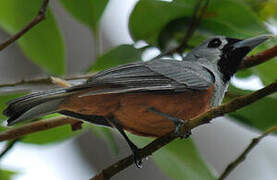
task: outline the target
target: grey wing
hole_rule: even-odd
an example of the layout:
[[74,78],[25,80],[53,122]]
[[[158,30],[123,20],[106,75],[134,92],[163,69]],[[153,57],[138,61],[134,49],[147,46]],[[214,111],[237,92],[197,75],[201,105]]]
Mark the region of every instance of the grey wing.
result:
[[[210,87],[214,80],[212,74],[207,70],[201,67],[197,67],[197,66],[183,61],[167,60],[154,60],[156,61],[133,63],[120,66],[107,70],[101,72],[97,74],[90,78],[84,86],[88,88],[106,85],[109,85],[110,88],[106,88],[92,91],[81,96],[116,93],[133,92],[160,91],[168,91],[181,92],[193,89],[197,90],[206,89]],[[204,76],[210,76],[207,78]]]
[[215,81],[215,78],[212,72],[203,66],[202,66],[191,61],[187,61],[167,60],[155,60],[147,62],[147,65],[150,69],[165,76],[166,77],[171,79],[186,86],[188,89],[201,90],[209,88]]

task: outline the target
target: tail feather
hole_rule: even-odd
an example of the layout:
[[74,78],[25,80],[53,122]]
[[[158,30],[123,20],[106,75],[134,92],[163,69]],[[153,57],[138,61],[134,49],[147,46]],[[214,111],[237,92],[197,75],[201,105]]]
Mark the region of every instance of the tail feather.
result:
[[8,107],[4,110],[3,114],[9,117],[8,121],[8,125],[13,125],[18,122],[53,113],[57,112],[60,104],[66,96],[70,94],[71,93],[67,93],[67,91],[64,87],[63,89],[58,89],[50,90],[42,92],[38,92],[34,93],[18,98],[7,103]]

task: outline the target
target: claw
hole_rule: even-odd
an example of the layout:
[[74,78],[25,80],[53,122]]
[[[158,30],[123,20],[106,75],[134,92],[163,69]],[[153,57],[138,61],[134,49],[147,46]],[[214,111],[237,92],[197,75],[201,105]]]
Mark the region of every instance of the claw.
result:
[[134,161],[136,165],[138,168],[142,168],[143,166],[142,165],[143,159],[140,157],[139,152],[140,151],[137,147],[135,150],[133,149],[132,148]]
[[148,111],[153,112],[157,114],[167,118],[168,120],[172,121],[175,125],[175,129],[174,131],[176,136],[177,136],[181,138],[188,138],[191,134],[191,130],[187,130],[184,132],[182,132],[181,128],[183,124],[185,127],[187,123],[181,119],[178,118],[167,114],[159,111],[154,108],[153,109],[152,107],[148,109]]
[[191,133],[192,135],[191,130],[186,130],[184,133],[181,128],[183,126],[187,126],[187,123],[183,121],[181,122],[175,123],[175,131],[174,131],[176,136],[177,136],[181,138],[186,138],[190,137]]
[[136,165],[138,168],[142,168],[142,163],[143,159],[141,158],[139,154],[140,150],[135,144],[130,144],[131,149],[133,153],[133,155],[134,161]]

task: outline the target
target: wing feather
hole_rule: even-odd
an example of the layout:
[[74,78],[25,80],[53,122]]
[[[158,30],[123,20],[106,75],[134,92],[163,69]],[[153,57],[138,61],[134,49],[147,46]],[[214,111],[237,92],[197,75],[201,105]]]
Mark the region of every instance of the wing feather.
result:
[[103,71],[98,73],[89,79],[86,84],[82,85],[81,88],[86,88],[99,87],[105,85],[111,85],[111,88],[107,88],[94,90],[80,96],[86,96],[104,94],[119,93],[134,92],[157,91],[170,91],[181,92],[189,90],[203,90],[209,88],[214,82],[214,77],[212,73],[205,68],[188,61],[164,60],[152,60],[154,61],[133,63],[119,66],[114,68]]

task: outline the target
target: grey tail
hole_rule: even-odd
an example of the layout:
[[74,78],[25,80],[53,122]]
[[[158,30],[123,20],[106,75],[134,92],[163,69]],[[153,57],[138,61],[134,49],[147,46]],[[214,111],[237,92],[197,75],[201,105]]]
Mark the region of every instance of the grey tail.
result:
[[59,111],[58,108],[60,104],[66,96],[70,94],[71,93],[68,93],[66,88],[59,88],[61,89],[56,89],[40,92],[33,93],[13,100],[7,103],[8,107],[4,110],[3,114],[9,117],[8,121],[8,126],[14,125],[15,123],[30,119],[57,112]]

